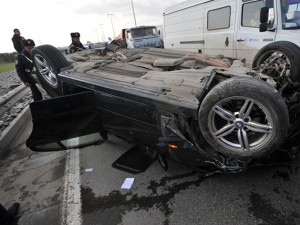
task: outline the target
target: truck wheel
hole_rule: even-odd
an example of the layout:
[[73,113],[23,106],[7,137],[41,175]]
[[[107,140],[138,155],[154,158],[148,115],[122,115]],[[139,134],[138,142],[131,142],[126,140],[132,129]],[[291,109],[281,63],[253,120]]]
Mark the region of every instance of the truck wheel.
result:
[[49,95],[52,97],[54,97],[62,95],[62,90],[61,83],[57,75],[60,71],[61,68],[65,67],[70,66],[70,64],[63,55],[58,49],[50,45],[43,45],[37,47],[32,50],[33,61],[37,71],[37,76],[41,84]]
[[232,156],[238,158],[248,158],[248,159],[260,157],[276,149],[280,145],[287,134],[289,122],[288,115],[288,111],[283,98],[279,94],[275,89],[263,81],[255,78],[248,77],[246,78],[231,78],[216,85],[205,97],[201,104],[198,115],[199,126],[205,140],[217,151],[227,156]]
[[[290,77],[292,81],[300,81],[300,65],[298,62],[300,58],[300,48],[295,44],[290,42],[284,41],[279,41],[277,42],[271,43],[263,47],[255,56],[253,61],[252,68],[266,74],[273,76],[279,76],[284,66],[284,64],[288,64],[290,67]],[[277,59],[267,62],[270,57],[272,57],[272,59],[276,58]],[[280,57],[273,57],[271,56],[275,56],[275,55]],[[265,64],[268,63],[268,66]]]

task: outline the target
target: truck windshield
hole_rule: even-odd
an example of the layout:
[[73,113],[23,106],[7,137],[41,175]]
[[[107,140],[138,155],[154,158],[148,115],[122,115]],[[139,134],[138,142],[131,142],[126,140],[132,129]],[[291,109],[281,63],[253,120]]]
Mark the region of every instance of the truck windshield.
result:
[[282,28],[285,29],[299,29],[300,27],[300,0],[280,0],[281,4],[282,22]]
[[131,30],[132,37],[135,38],[139,38],[147,36],[157,36],[157,31],[155,27],[146,27],[142,28],[136,28]]

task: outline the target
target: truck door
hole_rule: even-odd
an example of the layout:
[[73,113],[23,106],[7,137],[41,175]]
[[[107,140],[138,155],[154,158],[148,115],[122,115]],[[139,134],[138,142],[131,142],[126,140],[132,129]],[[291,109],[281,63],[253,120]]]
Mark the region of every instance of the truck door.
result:
[[131,30],[127,30],[125,31],[125,35],[127,46],[127,48],[131,49],[135,47],[134,44],[134,40],[132,35],[133,35]]
[[274,42],[276,34],[275,23],[274,7],[273,0],[266,1],[266,4],[269,8],[269,26],[275,28],[265,32],[259,32],[260,18],[260,9],[265,6],[264,2],[262,0],[256,1],[243,0],[238,7],[238,16],[236,24],[237,28],[235,46],[235,57],[241,59],[245,58],[247,66],[251,66],[254,57],[260,48],[272,42]]
[[230,1],[211,1],[205,5],[205,9],[204,36],[204,53],[207,54],[216,55],[221,54],[228,57],[234,57],[234,31],[235,27],[234,25],[236,14],[236,7],[237,1],[228,0]]

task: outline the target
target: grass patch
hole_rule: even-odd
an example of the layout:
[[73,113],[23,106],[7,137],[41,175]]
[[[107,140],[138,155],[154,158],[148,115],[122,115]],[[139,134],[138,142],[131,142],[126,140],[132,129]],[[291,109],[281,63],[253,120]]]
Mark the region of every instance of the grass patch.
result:
[[15,70],[15,63],[3,63],[5,64],[0,64],[0,72],[4,72],[8,71]]

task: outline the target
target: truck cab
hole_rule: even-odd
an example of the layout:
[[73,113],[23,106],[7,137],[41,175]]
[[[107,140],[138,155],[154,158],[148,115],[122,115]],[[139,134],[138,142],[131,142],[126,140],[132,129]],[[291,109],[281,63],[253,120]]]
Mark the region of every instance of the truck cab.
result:
[[127,48],[137,48],[142,46],[151,47],[162,47],[162,43],[160,39],[160,37],[155,26],[140,26],[138,27],[137,27],[122,29],[121,36],[120,34],[119,39],[125,40],[127,45]]
[[[190,0],[170,7],[165,10],[164,17],[164,48],[178,49],[201,53],[216,55],[220,54],[228,57],[246,59],[247,64],[251,65],[258,51],[268,44],[280,41],[286,41],[294,44],[300,47],[300,0],[217,0],[210,1],[204,0]],[[260,29],[261,24],[260,17],[266,17],[267,13],[267,19],[264,23],[263,29]],[[266,8],[261,12],[261,10],[262,8]]]

